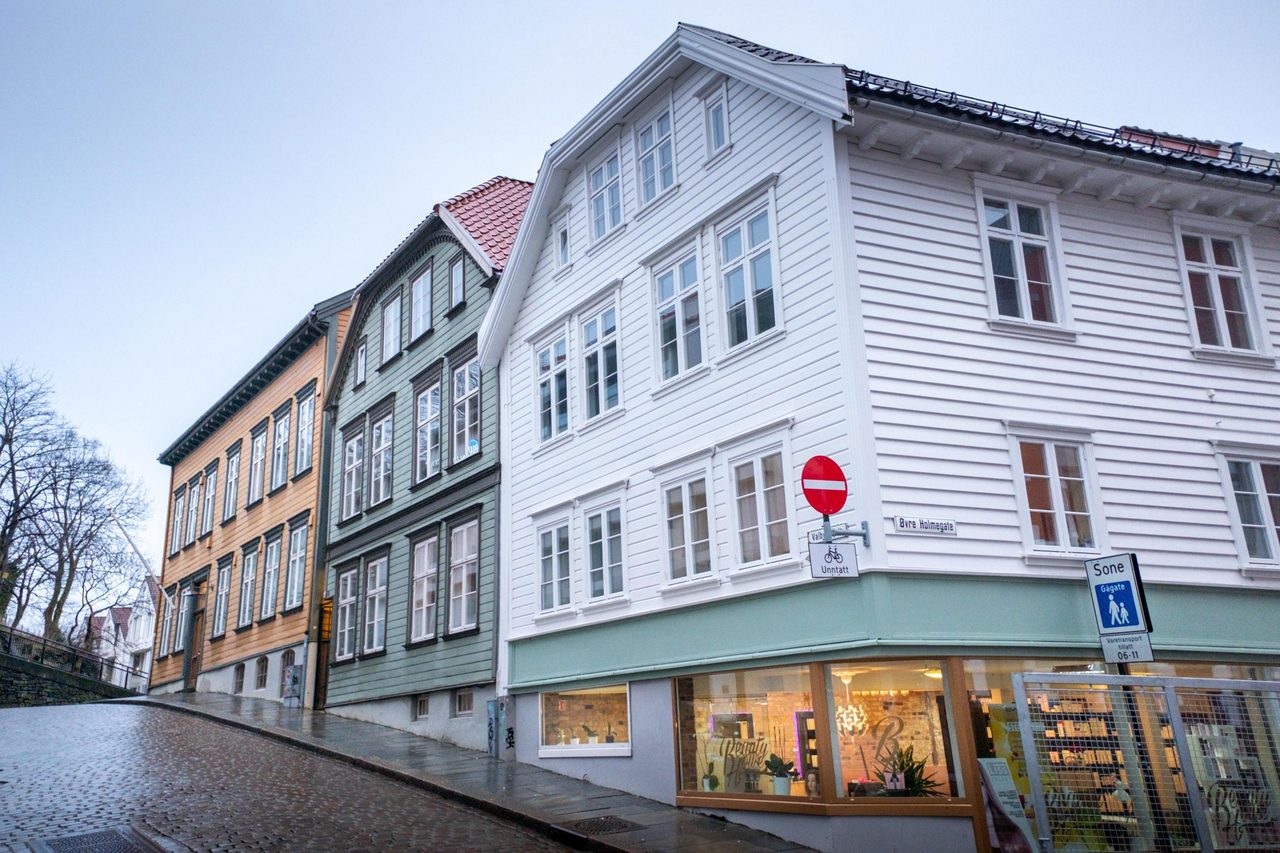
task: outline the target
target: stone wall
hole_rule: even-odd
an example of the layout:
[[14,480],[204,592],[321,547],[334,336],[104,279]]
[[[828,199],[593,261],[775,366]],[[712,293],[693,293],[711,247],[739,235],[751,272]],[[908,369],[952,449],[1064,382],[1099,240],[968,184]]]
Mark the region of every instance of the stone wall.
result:
[[47,667],[22,658],[0,654],[0,708],[71,704],[135,695],[132,691],[73,673]]

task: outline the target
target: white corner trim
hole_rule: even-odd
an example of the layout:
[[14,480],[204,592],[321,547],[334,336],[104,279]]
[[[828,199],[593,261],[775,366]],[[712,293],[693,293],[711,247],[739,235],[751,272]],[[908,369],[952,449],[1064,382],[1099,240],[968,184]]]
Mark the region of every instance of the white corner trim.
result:
[[494,269],[493,263],[474,238],[442,204],[438,208],[438,215],[441,220],[454,235],[485,273],[486,277],[493,275]]

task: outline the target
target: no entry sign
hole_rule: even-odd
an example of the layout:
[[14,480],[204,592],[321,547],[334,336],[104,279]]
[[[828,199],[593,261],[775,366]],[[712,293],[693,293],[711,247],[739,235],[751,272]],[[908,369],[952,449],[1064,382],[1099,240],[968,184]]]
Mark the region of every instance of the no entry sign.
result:
[[838,513],[843,507],[847,498],[847,481],[840,466],[831,458],[824,456],[815,456],[808,460],[802,469],[802,484],[803,492],[810,505],[818,512],[824,515],[832,515]]

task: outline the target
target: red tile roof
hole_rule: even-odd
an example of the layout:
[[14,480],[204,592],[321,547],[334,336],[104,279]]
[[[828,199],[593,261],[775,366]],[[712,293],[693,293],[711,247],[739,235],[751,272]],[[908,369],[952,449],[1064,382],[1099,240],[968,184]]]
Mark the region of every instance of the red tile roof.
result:
[[491,179],[440,204],[468,232],[489,258],[497,271],[504,268],[534,185],[525,181],[500,176]]
[[110,607],[110,615],[113,623],[120,631],[121,635],[127,637],[128,624],[131,614],[132,608],[125,606]]

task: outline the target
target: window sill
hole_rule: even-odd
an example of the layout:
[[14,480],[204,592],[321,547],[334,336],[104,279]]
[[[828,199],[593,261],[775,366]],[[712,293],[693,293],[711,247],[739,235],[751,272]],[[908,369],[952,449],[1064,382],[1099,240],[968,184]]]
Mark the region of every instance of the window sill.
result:
[[290,481],[292,483],[296,483],[302,478],[311,473],[313,466],[308,466],[308,467],[294,474]]
[[757,351],[772,342],[782,339],[785,335],[785,328],[778,326],[759,336],[742,344],[723,354],[716,361],[714,366],[718,369]]
[[605,413],[596,416],[579,427],[577,431],[579,435],[589,432],[606,423],[622,417],[625,413],[625,406],[619,404],[617,407]]
[[555,271],[552,276],[552,280],[558,280],[570,274],[575,266],[570,262]]
[[446,632],[442,639],[446,641],[465,638],[478,635],[480,630],[478,625],[470,625]]
[[256,624],[261,625],[270,622],[274,621],[277,617],[277,613],[272,613],[270,616],[262,617],[256,620]]
[[1077,568],[1083,571],[1084,567],[1083,562],[1089,559],[1094,559],[1102,555],[1102,551],[1080,551],[1076,552],[1042,552],[1024,553],[1023,560],[1026,565],[1050,568]]
[[197,538],[196,542],[202,542],[211,536],[212,531],[208,530],[201,533]]
[[466,300],[464,299],[455,304],[445,313],[444,317],[451,320],[465,310],[466,304]]
[[530,457],[535,457],[550,451],[558,446],[570,442],[574,437],[573,431],[567,431],[545,442],[530,452]]
[[225,528],[229,524],[233,523],[236,519],[236,515],[234,514],[225,518],[220,522],[220,526]]
[[761,577],[792,572],[803,566],[803,561],[788,555],[784,558],[776,558],[772,561],[747,565],[739,568],[727,576],[728,582],[734,582],[740,580],[751,580]]
[[362,653],[357,656],[357,659],[362,660],[371,659],[381,657],[386,655],[386,648],[384,647],[379,649]]
[[1214,363],[1269,369],[1276,367],[1276,359],[1256,352],[1238,352],[1224,351],[1201,348],[1192,348],[1191,355],[1198,360]]
[[240,634],[244,632],[249,630],[254,627],[254,623],[251,620],[249,623],[235,627],[233,631],[237,634]]
[[580,613],[585,614],[608,610],[616,608],[629,606],[632,600],[626,595],[621,594],[599,599],[581,605],[578,609]]
[[535,624],[545,624],[571,620],[578,615],[577,611],[570,606],[565,606],[555,610],[541,612],[533,616],[531,621]]
[[286,481],[272,487],[272,488],[267,494],[268,498],[272,497],[282,491],[287,487],[288,483],[287,478]]
[[417,640],[411,640],[403,645],[404,650],[411,650],[436,645],[440,639],[435,636]]
[[411,339],[406,347],[406,351],[412,351],[420,345],[431,336],[434,330],[434,327],[428,327],[427,329]]
[[1255,563],[1250,563],[1240,567],[1241,573],[1244,577],[1252,579],[1259,579],[1263,578],[1273,580],[1280,577],[1280,564],[1273,563],[1269,564]]
[[342,519],[334,525],[339,529],[351,526],[360,520],[365,513],[362,511]]
[[363,380],[353,384],[352,389],[352,393],[358,392],[364,388],[367,383]]
[[263,503],[263,498],[260,497],[255,500],[249,501],[245,507],[246,511],[251,510],[259,506]]
[[399,350],[389,358],[383,360],[375,370],[376,372],[380,373],[389,367],[394,365],[403,355],[403,350]]
[[679,581],[673,581],[658,587],[657,591],[660,596],[670,596],[712,589],[720,586],[723,581],[718,575],[711,573],[705,576]]
[[389,490],[388,497],[383,498],[376,502],[371,502],[365,509],[365,514],[372,514],[391,504],[392,500],[390,493],[393,488]]
[[279,616],[284,617],[300,611],[303,609],[303,604],[300,603],[291,607],[287,607],[279,611]]
[[451,474],[464,467],[484,457],[483,451],[478,450],[458,459],[453,460],[448,466],[447,471]]
[[1048,324],[1041,324],[1001,317],[988,318],[989,329],[996,333],[1019,337],[1023,337],[1062,342],[1075,342],[1079,334],[1072,328]]
[[408,490],[412,493],[427,488],[440,480],[443,476],[443,471],[439,471],[426,477],[411,485]]
[[651,398],[657,398],[667,394],[684,385],[710,372],[712,366],[706,361],[668,380],[650,392]]
[[629,744],[616,744],[602,743],[594,744],[584,743],[577,745],[566,745],[540,746],[538,752],[538,758],[571,758],[594,757],[629,757],[633,754]]
[[217,643],[226,639],[226,633],[224,632],[217,635],[210,636],[209,643],[212,644]]
[[585,256],[591,257],[608,244],[615,240],[625,232],[629,223],[622,223],[607,234],[597,239],[589,248],[585,250]]
[[678,194],[680,189],[680,184],[676,183],[661,192],[648,202],[635,214],[632,221],[640,221],[647,217],[653,211]]
[[355,656],[350,656],[338,659],[335,659],[330,662],[330,666],[333,667],[343,666],[353,664],[356,660]]
[[730,156],[735,146],[731,143],[726,145],[716,152],[710,154],[708,158],[703,165],[703,169],[711,169]]

